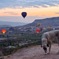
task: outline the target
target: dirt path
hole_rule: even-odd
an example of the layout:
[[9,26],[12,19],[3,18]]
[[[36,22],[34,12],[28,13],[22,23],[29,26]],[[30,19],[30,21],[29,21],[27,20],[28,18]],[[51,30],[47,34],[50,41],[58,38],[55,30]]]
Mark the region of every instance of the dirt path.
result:
[[58,50],[59,49],[57,45],[53,45],[51,50],[51,54],[47,55],[44,55],[44,52],[42,48],[38,45],[34,46],[33,46],[26,48],[20,49],[15,53],[9,56],[5,56],[5,59],[59,59],[59,55],[56,54]]

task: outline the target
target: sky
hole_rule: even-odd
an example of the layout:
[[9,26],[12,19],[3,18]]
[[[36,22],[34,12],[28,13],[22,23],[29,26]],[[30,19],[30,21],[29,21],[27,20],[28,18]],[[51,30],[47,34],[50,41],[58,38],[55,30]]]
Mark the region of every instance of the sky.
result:
[[[6,21],[13,22],[17,22],[30,23],[34,21],[35,19],[39,19],[51,17],[58,17],[59,15],[59,0],[0,0],[0,21]],[[21,16],[21,13],[25,11],[26,13],[27,11],[27,15],[25,19]]]

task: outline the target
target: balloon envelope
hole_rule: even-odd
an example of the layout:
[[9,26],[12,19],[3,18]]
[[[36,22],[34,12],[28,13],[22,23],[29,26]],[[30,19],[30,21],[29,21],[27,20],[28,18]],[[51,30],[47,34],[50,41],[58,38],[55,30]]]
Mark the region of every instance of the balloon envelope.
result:
[[1,31],[4,35],[6,33],[6,29],[2,29]]
[[21,14],[24,19],[27,15],[27,12],[22,12]]
[[39,33],[40,31],[40,29],[38,27],[36,30],[36,33]]

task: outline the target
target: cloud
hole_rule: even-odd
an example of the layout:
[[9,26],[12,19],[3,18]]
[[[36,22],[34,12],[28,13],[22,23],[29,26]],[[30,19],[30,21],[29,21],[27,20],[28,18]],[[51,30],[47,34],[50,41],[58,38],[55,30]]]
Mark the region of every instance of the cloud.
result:
[[59,12],[56,12],[56,14],[59,14]]
[[[59,4],[59,0],[1,0],[0,3],[0,8],[13,7],[13,8],[18,6],[21,7],[19,6],[26,7],[34,6],[34,7],[40,6],[47,7],[43,5],[47,4],[45,5],[55,6],[56,3],[58,5]],[[38,6],[36,6],[36,5],[37,5]]]
[[18,13],[12,12],[3,12],[6,14],[17,15],[18,15]]

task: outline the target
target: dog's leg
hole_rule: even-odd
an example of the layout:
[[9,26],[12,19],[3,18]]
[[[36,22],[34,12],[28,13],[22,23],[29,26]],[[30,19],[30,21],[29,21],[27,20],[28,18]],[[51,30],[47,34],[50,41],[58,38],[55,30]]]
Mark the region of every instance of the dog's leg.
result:
[[51,48],[51,44],[49,44],[49,50],[48,54],[50,54]]
[[55,39],[57,40],[58,47],[58,51],[57,54],[59,54],[59,38]]
[[51,45],[50,43],[49,50],[49,54],[51,50]]
[[59,55],[59,43],[58,46],[58,50],[57,54]]

